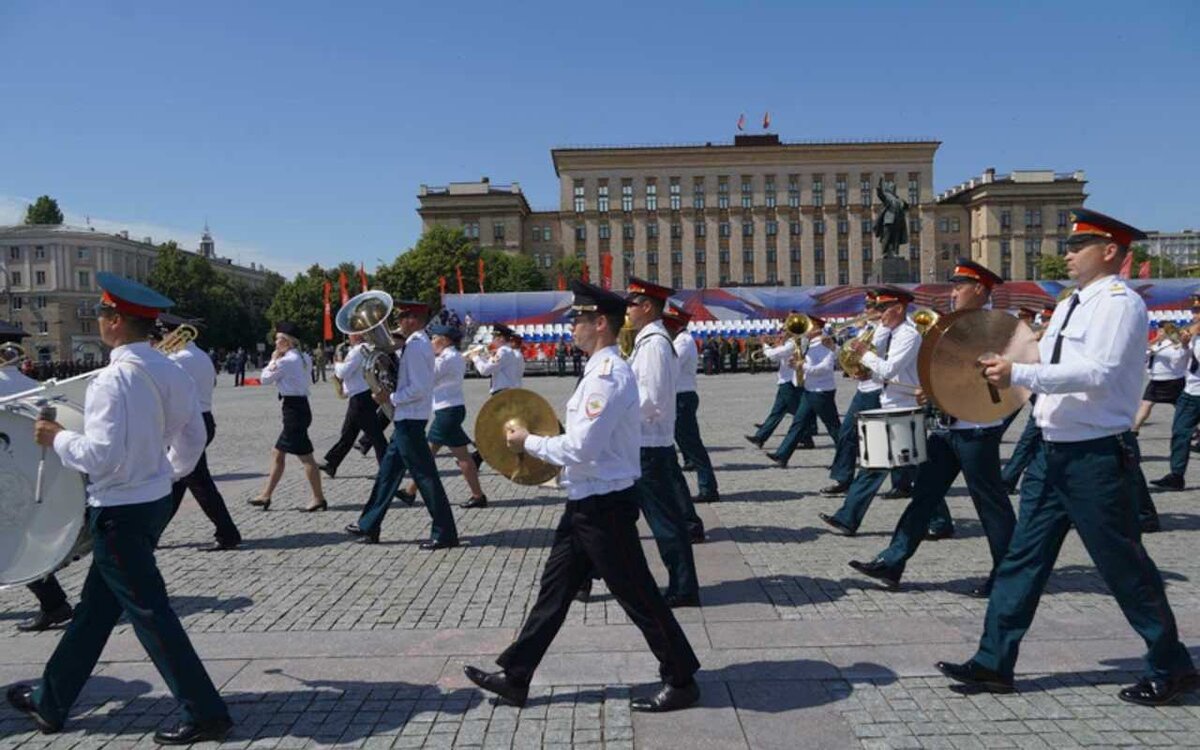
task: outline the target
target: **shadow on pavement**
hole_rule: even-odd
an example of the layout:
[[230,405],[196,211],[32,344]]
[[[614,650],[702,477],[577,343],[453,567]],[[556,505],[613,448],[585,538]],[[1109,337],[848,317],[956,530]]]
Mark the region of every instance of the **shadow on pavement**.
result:
[[225,599],[213,596],[183,596],[170,596],[170,604],[179,617],[198,613],[219,612],[227,614],[242,610],[253,605],[255,600],[245,596],[235,596]]

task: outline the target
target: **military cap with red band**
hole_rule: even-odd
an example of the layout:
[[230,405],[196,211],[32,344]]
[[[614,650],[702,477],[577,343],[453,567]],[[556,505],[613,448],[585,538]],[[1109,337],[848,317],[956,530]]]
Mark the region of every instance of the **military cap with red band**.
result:
[[102,290],[100,306],[114,309],[120,314],[153,320],[157,318],[162,311],[174,306],[174,302],[151,288],[140,283],[108,272],[98,272],[95,279]]
[[826,326],[827,321],[823,318],[811,314],[808,316],[812,322],[813,330],[821,330]]
[[949,278],[950,282],[974,282],[983,284],[990,290],[995,286],[1003,283],[1003,278],[979,263],[963,258],[958,258],[954,269]]
[[1067,240],[1068,244],[1081,245],[1095,239],[1108,239],[1121,246],[1128,247],[1133,241],[1146,239],[1147,235],[1142,231],[1102,213],[1080,208],[1072,211],[1072,221],[1071,232]]
[[885,286],[875,287],[876,299],[876,303],[880,306],[893,303],[897,303],[910,304],[914,299],[913,294],[899,287]]
[[658,300],[664,303],[675,293],[674,289],[649,282],[632,276],[627,286],[626,302],[631,304],[637,302],[637,296],[646,297]]
[[428,314],[429,310],[429,305],[421,301],[409,300],[399,300],[394,302],[394,308],[397,314],[401,315],[410,314]]

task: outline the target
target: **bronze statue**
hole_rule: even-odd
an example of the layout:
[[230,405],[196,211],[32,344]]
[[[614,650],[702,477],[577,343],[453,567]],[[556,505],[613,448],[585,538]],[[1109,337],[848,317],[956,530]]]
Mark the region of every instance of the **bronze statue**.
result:
[[885,188],[882,177],[877,188],[877,195],[883,206],[874,224],[873,233],[883,244],[883,258],[896,257],[900,246],[908,243],[907,210],[909,206],[907,202],[899,197],[891,187]]

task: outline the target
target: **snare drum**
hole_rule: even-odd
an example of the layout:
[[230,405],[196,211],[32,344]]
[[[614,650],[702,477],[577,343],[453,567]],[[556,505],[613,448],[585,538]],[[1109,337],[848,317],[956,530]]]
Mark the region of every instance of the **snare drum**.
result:
[[923,406],[902,408],[868,410],[859,412],[856,417],[858,434],[858,466],[864,469],[888,469],[919,464],[927,460],[926,445],[926,411]]

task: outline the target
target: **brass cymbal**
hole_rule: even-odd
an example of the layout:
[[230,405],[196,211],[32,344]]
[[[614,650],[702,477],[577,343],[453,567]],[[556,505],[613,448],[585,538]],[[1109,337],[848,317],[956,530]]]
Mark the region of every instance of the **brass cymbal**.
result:
[[528,454],[518,454],[510,451],[505,438],[505,426],[511,421],[525,427],[531,434],[549,436],[561,434],[562,429],[552,407],[542,396],[530,390],[515,388],[491,396],[481,409],[475,423],[475,443],[485,463],[515,483],[526,485],[541,484],[555,477],[560,468],[544,462]]
[[963,420],[984,423],[1003,418],[1020,409],[1029,398],[1029,390],[1018,387],[997,390],[984,379],[978,361],[984,354],[999,354],[1016,363],[1037,363],[1039,358],[1036,336],[1026,323],[1004,312],[980,309],[953,312],[942,316],[923,338],[918,357],[918,373],[923,391],[941,411]]

